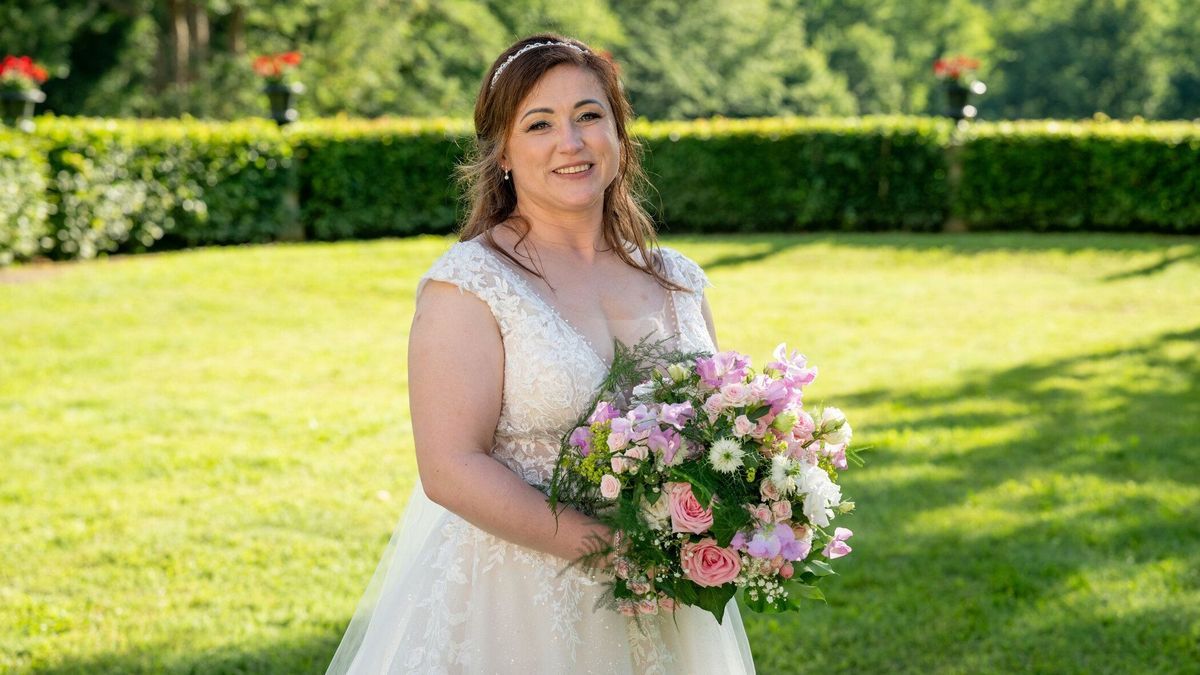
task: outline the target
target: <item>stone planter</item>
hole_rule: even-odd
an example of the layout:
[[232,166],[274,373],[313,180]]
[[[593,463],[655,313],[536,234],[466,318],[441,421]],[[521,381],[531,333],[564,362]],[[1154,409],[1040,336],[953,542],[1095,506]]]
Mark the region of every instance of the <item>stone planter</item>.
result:
[[945,114],[956,121],[975,118],[977,110],[970,102],[970,95],[975,94],[982,94],[987,90],[983,82],[975,81],[967,85],[954,80],[947,80],[944,84],[947,100],[947,107]]
[[17,91],[9,90],[0,91],[0,116],[4,123],[13,125],[23,129],[28,129],[32,127],[32,118],[35,105],[45,100],[45,92],[35,89]]
[[262,91],[268,96],[271,118],[276,121],[278,125],[282,126],[298,120],[298,112],[294,106],[296,96],[304,92],[304,86],[299,83],[273,83],[265,86]]

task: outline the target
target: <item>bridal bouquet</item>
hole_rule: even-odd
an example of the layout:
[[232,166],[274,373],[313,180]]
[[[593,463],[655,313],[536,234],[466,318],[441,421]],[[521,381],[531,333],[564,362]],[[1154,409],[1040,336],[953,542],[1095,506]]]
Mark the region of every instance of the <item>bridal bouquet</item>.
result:
[[591,566],[610,556],[615,578],[607,598],[625,616],[671,611],[679,604],[694,605],[713,613],[720,622],[729,599],[741,588],[747,607],[760,612],[795,610],[799,598],[824,599],[815,582],[833,571],[827,561],[849,554],[850,529],[830,528],[837,515],[853,510],[853,502],[843,501],[837,475],[858,457],[849,447],[853,430],[840,410],[828,406],[813,414],[803,407],[803,389],[815,379],[818,369],[807,366],[805,357],[780,345],[762,372],[753,371],[749,357],[732,351],[715,354],[666,352],[643,342],[631,350],[618,344],[616,358],[595,405],[564,438],[550,493],[551,508],[566,503],[593,514],[616,532],[611,545],[600,545],[579,562]]

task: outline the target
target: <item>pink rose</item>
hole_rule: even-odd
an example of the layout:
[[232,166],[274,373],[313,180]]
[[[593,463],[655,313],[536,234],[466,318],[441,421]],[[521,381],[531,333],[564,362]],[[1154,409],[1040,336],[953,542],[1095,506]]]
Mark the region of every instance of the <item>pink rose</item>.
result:
[[770,480],[763,480],[760,486],[760,492],[762,497],[767,500],[777,500],[780,496],[778,490]]
[[676,605],[675,604],[675,599],[661,593],[658,596],[658,603],[660,608],[664,611],[674,611]]
[[619,613],[627,617],[635,616],[637,612],[636,605],[632,600],[623,598],[617,601]]
[[610,458],[610,466],[613,472],[617,474],[623,473],[625,469],[625,458],[621,456],[614,456]]
[[765,524],[768,524],[772,522],[772,508],[767,506],[766,504],[760,504],[750,509],[754,517],[759,521]]
[[617,498],[621,489],[621,484],[619,480],[611,474],[605,474],[601,480],[600,487],[601,495],[606,499],[612,500]]
[[636,445],[624,451],[624,455],[629,458],[636,460],[645,460],[648,456],[648,452],[649,452],[645,446]]
[[787,501],[779,501],[771,504],[771,510],[777,520],[782,521],[790,518],[792,514],[791,502]]
[[650,597],[641,599],[637,603],[637,611],[641,614],[657,614],[659,607],[658,600],[652,596]]
[[621,579],[628,579],[632,571],[632,567],[630,562],[627,558],[619,557],[614,560],[614,567],[616,576]]
[[638,579],[636,580],[631,580],[627,582],[627,586],[631,592],[640,595],[646,594],[651,590],[652,586],[648,580],[642,579]]
[[793,565],[789,562],[782,565],[779,571],[780,576],[785,579],[790,579],[794,574],[794,569]]
[[713,515],[711,509],[702,507],[692,492],[691,485],[687,483],[669,483],[668,488],[669,508],[673,532],[685,532],[700,534],[708,530],[713,525]]
[[702,409],[708,414],[710,421],[716,419],[724,408],[724,402],[722,396],[718,393],[710,396],[702,405]]
[[697,543],[690,542],[683,544],[681,552],[681,563],[686,576],[698,585],[706,587],[720,586],[735,579],[740,572],[741,564],[738,554],[727,548],[718,546],[714,539],[706,538]]
[[740,383],[731,383],[722,386],[720,390],[722,399],[727,406],[734,407],[740,407],[748,405],[751,401],[751,390],[747,385]]
[[755,423],[750,420],[746,415],[739,415],[734,421],[734,435],[740,438],[749,434],[755,427]]

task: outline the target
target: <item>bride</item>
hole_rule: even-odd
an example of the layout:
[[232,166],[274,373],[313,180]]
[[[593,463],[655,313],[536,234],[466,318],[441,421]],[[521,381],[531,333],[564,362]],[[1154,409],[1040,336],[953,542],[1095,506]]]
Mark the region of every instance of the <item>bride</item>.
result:
[[612,360],[614,339],[630,344],[649,334],[681,349],[715,351],[711,315],[702,294],[708,280],[694,261],[655,243],[654,231],[633,190],[642,176],[637,148],[626,128],[632,113],[612,65],[578,40],[543,33],[516,42],[498,57],[481,85],[475,108],[476,147],[472,161],[461,167],[472,207],[457,241],[420,279],[409,347],[409,398],[420,479],[400,523],[330,666],[329,673],[751,673],[754,667],[736,603],[731,601],[720,624],[706,611],[688,607],[635,621],[598,604],[606,571],[568,567],[596,536],[612,537],[596,520],[569,508],[556,518],[547,505],[546,491],[561,438],[591,399]]

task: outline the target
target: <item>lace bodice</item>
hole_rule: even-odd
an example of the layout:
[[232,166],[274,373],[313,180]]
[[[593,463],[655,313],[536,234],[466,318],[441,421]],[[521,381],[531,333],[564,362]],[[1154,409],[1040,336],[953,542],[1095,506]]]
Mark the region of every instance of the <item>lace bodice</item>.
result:
[[[550,479],[560,440],[591,400],[609,367],[589,341],[529,285],[501,255],[475,239],[456,243],[434,263],[418,283],[418,295],[428,279],[448,282],[482,299],[492,311],[503,340],[505,358],[502,408],[492,447],[492,455],[532,485],[543,487]],[[711,285],[699,265],[671,248],[660,247],[666,276],[689,291],[670,291],[666,311],[674,314],[660,324],[677,327],[677,346],[684,350],[714,350],[701,310],[703,288]]]

